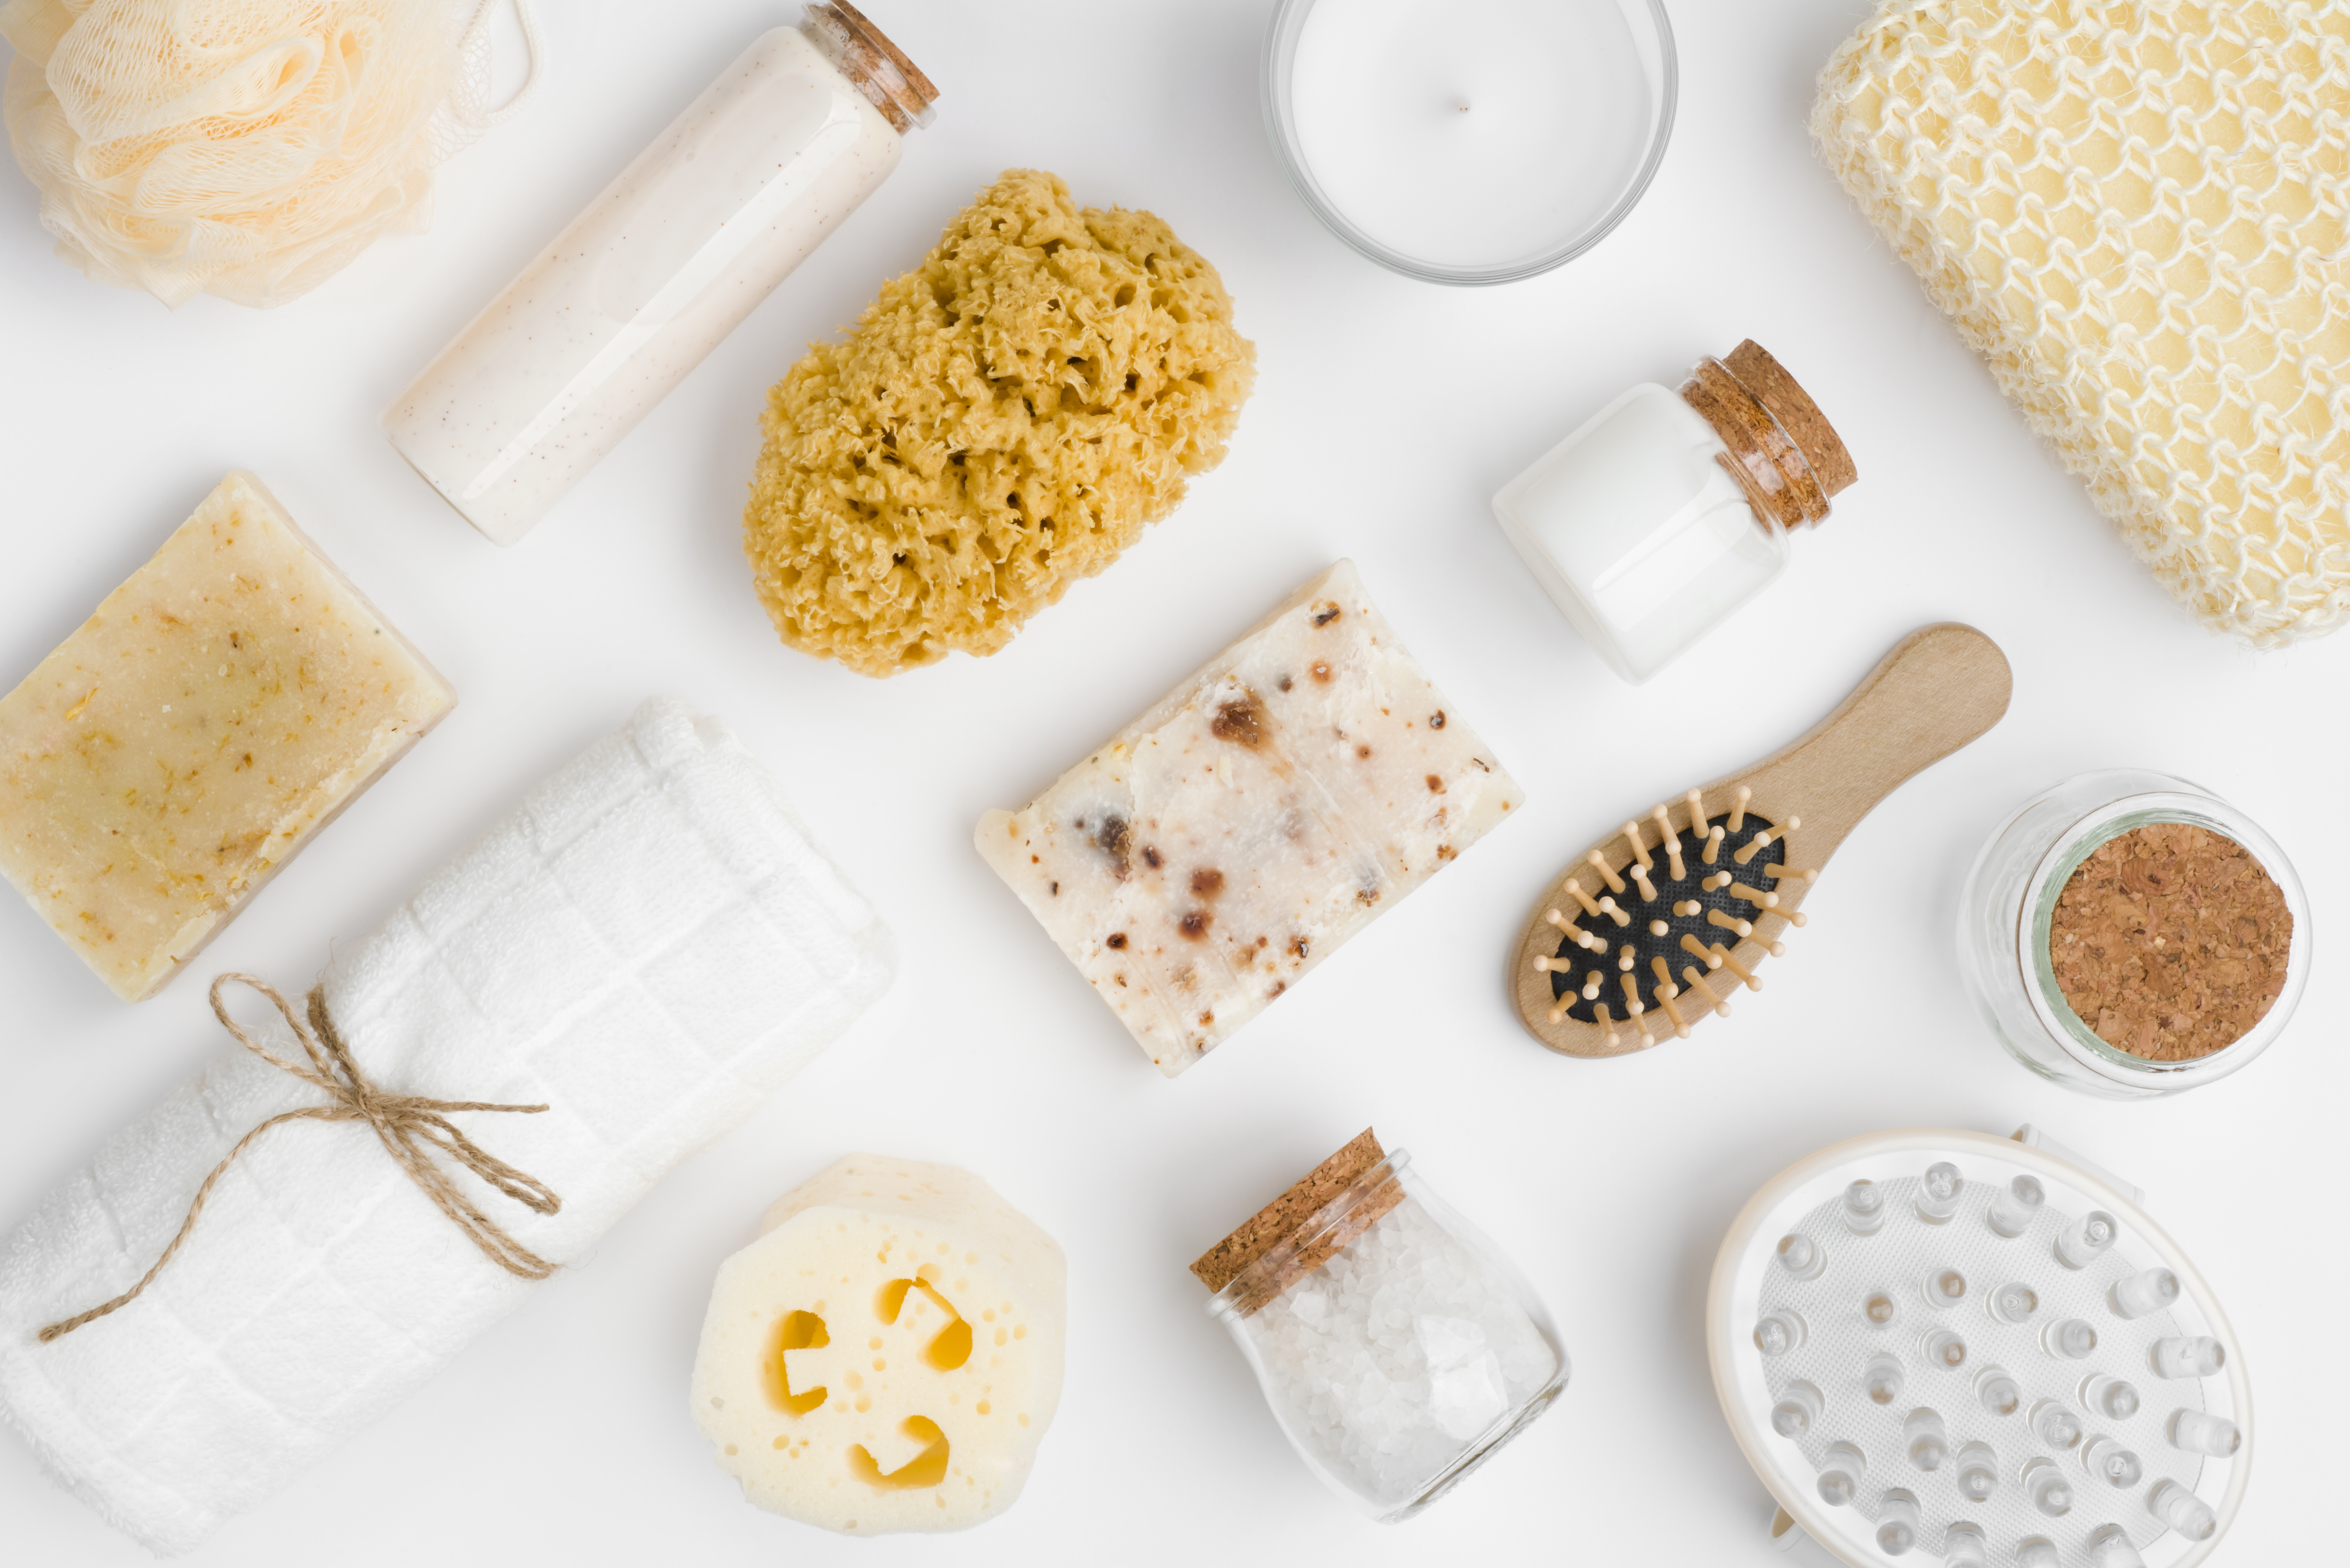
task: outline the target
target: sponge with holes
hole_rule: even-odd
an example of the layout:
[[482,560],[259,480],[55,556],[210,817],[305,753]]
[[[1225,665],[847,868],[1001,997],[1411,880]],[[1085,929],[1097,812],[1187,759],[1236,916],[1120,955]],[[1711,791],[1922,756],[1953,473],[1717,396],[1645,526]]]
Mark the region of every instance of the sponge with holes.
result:
[[720,1266],[691,1376],[694,1417],[752,1503],[809,1524],[856,1535],[970,1528],[1015,1501],[1060,1397],[1066,1313],[1066,1260],[1057,1243],[974,1176],[952,1167],[858,1154],[842,1159],[772,1206],[760,1238]]
[[815,345],[770,392],[744,524],[744,545],[759,596],[786,644],[875,678],[937,661],[952,650],[991,655],[1077,579],[1097,574],[1183,498],[1187,479],[1218,465],[1254,379],[1254,348],[1233,328],[1232,301],[1214,268],[1149,212],[1076,208],[1064,182],[1041,171],[1009,171],[951,223],[922,265],[887,284],[844,341]]

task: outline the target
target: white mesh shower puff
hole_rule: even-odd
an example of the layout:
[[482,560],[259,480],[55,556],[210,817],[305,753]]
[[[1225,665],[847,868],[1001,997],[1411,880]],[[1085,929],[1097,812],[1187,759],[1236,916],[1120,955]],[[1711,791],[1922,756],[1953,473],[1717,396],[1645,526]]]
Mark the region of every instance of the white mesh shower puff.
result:
[[1825,67],[1812,124],[1819,147],[1845,186],[1908,262],[2014,402],[2168,587],[2210,626],[2269,648],[2332,630],[2350,615],[2350,6],[2334,0],[1886,0]]
[[[96,279],[146,290],[173,307],[202,291],[254,307],[280,305],[314,288],[385,231],[428,226],[432,167],[526,99],[529,86],[501,111],[488,109],[488,24],[500,0],[7,0],[0,5],[0,33],[16,47],[0,107],[18,162],[41,192],[42,223],[57,237],[57,253]],[[544,51],[528,0],[515,0],[535,70]]]

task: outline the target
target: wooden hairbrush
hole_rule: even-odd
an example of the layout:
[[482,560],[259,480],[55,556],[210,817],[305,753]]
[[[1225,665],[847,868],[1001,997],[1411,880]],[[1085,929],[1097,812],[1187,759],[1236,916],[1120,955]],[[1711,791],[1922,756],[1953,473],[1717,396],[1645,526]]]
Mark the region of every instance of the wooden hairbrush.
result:
[[1529,916],[1512,961],[1511,985],[1523,1023],[1545,1047],[1576,1057],[1615,1057],[1686,1035],[1709,1012],[1729,1013],[1728,995],[1739,987],[1760,990],[1755,965],[1784,951],[1784,931],[1805,923],[1799,904],[1841,842],[1870,810],[1910,776],[1986,732],[2006,711],[2012,685],[2009,665],[1997,645],[1972,627],[1941,622],[1906,637],[1824,722],[1775,754],[1653,810],[1575,860],[1548,888]]

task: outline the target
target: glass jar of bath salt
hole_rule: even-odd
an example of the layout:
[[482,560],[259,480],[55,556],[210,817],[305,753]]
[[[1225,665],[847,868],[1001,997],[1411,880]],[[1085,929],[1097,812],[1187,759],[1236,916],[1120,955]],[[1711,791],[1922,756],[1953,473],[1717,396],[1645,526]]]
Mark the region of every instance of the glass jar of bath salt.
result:
[[[1960,968],[1979,1012],[2002,1045],[2031,1072],[2102,1097],[2132,1098],[2178,1094],[2245,1067],[2283,1032],[2310,975],[2312,944],[2309,901],[2279,846],[2243,813],[2197,784],[2149,770],[2114,770],[2077,775],[2029,799],[1996,828],[1976,860],[1961,895],[1957,940]],[[2110,913],[2116,898],[2137,909],[2127,920]]]
[[777,26],[759,36],[429,364],[381,418],[390,442],[468,522],[499,545],[515,544],[885,180],[899,161],[905,132],[931,122],[937,90],[920,69],[847,0],[807,5],[797,26]]
[[1567,1383],[1569,1362],[1539,1297],[1492,1243],[1444,1204],[1410,1168],[1407,1151],[1384,1152],[1368,1130],[1191,1266],[1216,1293],[1208,1305],[1246,1355],[1284,1433],[1312,1470],[1364,1512],[1388,1522],[1423,1510],[1548,1407]]
[[1492,503],[1503,528],[1550,599],[1617,673],[1632,683],[1644,682],[1763,589],[1787,564],[1789,531],[1826,518],[1830,498],[1856,482],[1856,467],[1837,434],[1812,400],[1771,355],[1748,339],[1723,359],[1701,358],[1678,390],[1645,382],[1617,397],[1504,487]]

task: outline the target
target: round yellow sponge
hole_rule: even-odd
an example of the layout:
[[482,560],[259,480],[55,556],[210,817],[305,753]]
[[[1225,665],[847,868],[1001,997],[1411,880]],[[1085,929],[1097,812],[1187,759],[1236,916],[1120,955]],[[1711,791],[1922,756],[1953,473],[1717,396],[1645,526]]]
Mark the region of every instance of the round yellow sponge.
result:
[[1057,176],[1010,170],[951,223],[920,266],[888,283],[843,342],[816,345],[771,389],[744,524],[744,545],[759,595],[786,644],[874,678],[939,660],[951,649],[992,654],[1076,579],[1098,573],[1183,497],[1186,478],[1217,465],[1253,380],[1254,348],[1233,329],[1231,301],[1214,268],[1149,212],[1076,208]]

